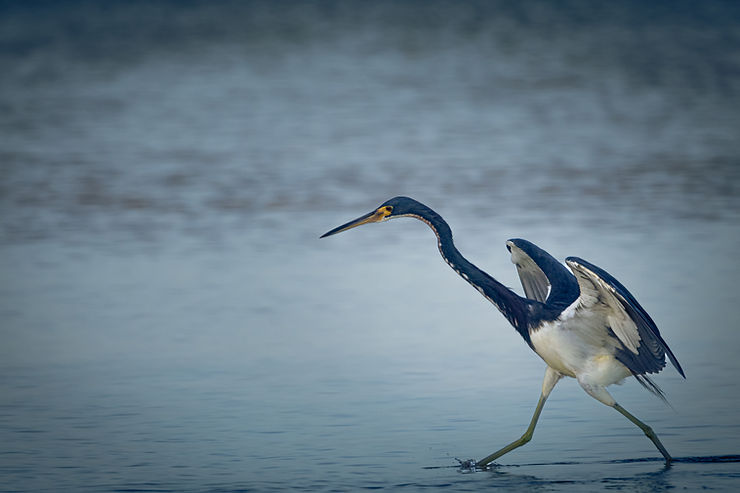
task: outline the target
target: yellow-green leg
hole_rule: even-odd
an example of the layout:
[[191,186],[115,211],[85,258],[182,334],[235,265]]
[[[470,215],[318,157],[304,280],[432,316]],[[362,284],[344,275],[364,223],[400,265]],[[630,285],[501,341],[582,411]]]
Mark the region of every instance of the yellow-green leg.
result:
[[672,458],[660,441],[656,434],[654,432],[651,427],[641,421],[618,404],[614,402],[613,407],[633,423],[639,427],[654,444],[665,458],[666,466],[670,465]]
[[547,396],[541,395],[529,426],[523,435],[517,440],[484,458],[476,463],[476,467],[484,468],[496,459],[513,450],[528,443],[532,438],[536,424],[538,420]]
[[484,468],[496,459],[513,450],[529,442],[532,437],[538,420],[545,403],[554,386],[563,375],[548,367],[546,371],[541,394],[533,416],[529,425],[524,434],[518,439],[506,446],[482,459],[476,463],[476,467]]

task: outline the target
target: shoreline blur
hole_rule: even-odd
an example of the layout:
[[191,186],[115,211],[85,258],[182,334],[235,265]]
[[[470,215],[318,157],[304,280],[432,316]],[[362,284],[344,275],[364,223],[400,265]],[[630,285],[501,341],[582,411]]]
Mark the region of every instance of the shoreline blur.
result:
[[0,107],[2,174],[0,178],[0,243],[14,243],[71,236],[156,241],[162,231],[207,237],[276,213],[299,214],[345,207],[364,209],[397,194],[411,195],[427,202],[473,208],[482,216],[547,224],[557,220],[611,222],[622,228],[650,228],[665,221],[740,220],[740,80],[738,6],[730,2],[619,2],[530,2],[526,6],[502,2],[289,2],[278,10],[272,2],[133,2],[102,4],[94,2],[10,2],[0,5]]

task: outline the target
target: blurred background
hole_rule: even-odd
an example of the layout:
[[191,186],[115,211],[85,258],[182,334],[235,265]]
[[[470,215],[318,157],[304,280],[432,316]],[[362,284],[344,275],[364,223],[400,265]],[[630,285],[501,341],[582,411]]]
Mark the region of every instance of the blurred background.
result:
[[0,462],[1,490],[178,491],[445,487],[454,491],[493,486],[593,491],[594,487],[652,491],[681,487],[730,489],[738,484],[736,464],[684,464],[663,471],[660,461],[612,462],[658,455],[649,441],[622,417],[585,395],[572,380],[560,383],[549,400],[533,442],[501,460],[520,467],[473,475],[459,474],[454,458],[479,458],[522,434],[538,397],[544,366],[497,311],[440,261],[433,235],[419,222],[400,220],[318,241],[319,235],[399,194],[415,197],[448,219],[463,255],[511,287],[520,287],[504,245],[506,238],[526,237],[558,258],[579,255],[606,269],[626,285],[654,318],[689,376],[685,382],[671,367],[655,379],[667,392],[672,409],[631,382],[613,391],[619,403],[653,426],[674,457],[738,454],[738,296],[740,221],[740,6],[735,2],[273,1],[1,1],[0,8]]

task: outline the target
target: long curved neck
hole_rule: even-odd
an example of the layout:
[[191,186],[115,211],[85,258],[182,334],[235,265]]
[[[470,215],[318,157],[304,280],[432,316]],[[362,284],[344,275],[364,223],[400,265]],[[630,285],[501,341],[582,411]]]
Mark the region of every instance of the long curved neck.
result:
[[425,222],[434,232],[437,237],[439,252],[448,265],[486,298],[493,303],[529,344],[530,342],[528,327],[529,310],[527,303],[522,298],[469,261],[461,254],[454,244],[451,229],[445,220],[438,213],[420,203],[417,212],[410,215]]

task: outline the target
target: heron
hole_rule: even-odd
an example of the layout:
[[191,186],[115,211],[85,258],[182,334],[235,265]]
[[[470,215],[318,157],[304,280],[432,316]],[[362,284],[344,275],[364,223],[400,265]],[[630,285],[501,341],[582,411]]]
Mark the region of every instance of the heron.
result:
[[497,308],[531,348],[547,364],[540,395],[528,428],[521,437],[478,461],[473,461],[471,466],[485,469],[498,458],[530,441],[545,403],[556,383],[564,377],[575,378],[586,393],[605,405],[613,408],[642,430],[664,457],[666,466],[670,465],[672,458],[652,428],[618,404],[606,388],[631,376],[649,391],[665,401],[664,392],[647,375],[660,372],[666,365],[666,355],[680,375],[685,378],[684,372],[675,356],[661,335],[654,321],[626,288],[606,271],[578,257],[566,257],[567,268],[544,250],[524,239],[510,239],[505,243],[517,270],[525,295],[520,296],[466,259],[455,246],[450,226],[437,212],[410,197],[399,196],[390,199],[365,215],[334,228],[320,237],[327,237],[361,225],[385,221],[399,217],[412,217],[426,223],[436,235],[438,248],[442,257],[451,268]]

